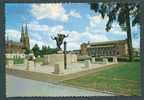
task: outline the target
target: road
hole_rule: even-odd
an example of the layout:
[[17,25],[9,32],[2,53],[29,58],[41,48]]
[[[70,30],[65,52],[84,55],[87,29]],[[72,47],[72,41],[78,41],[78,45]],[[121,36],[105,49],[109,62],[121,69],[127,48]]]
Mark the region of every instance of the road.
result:
[[17,76],[7,75],[6,76],[6,91],[7,97],[11,97],[24,96],[111,96],[111,94],[109,94],[98,92],[90,91],[82,89],[80,89],[72,87],[64,86],[65,85],[54,84],[46,82],[42,82],[28,79],[16,77]]

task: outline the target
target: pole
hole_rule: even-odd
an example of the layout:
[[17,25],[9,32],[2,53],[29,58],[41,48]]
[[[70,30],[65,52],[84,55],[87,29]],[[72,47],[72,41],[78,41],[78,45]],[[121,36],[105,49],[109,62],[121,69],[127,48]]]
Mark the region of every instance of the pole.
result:
[[66,40],[64,43],[64,69],[67,69],[67,64],[66,51]]

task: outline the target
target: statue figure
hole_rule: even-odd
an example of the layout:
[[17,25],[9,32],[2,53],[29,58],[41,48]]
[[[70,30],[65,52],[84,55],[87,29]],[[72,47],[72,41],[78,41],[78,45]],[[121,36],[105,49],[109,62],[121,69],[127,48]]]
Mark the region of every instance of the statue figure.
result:
[[54,40],[56,40],[57,48],[59,50],[61,50],[61,46],[63,42],[64,38],[68,37],[68,35],[62,34],[58,34],[56,38],[56,36],[52,37],[50,37]]

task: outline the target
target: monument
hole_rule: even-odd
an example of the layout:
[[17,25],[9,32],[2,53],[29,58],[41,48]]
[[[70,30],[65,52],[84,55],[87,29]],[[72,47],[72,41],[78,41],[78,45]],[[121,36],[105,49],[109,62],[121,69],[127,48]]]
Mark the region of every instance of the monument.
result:
[[58,48],[58,53],[62,53],[61,50],[62,52],[61,46],[63,42],[64,38],[68,37],[68,35],[62,34],[58,34],[56,38],[56,36],[52,37],[50,37],[54,40],[56,40],[57,50]]
[[[76,63],[77,61],[77,56],[74,54],[67,54],[66,49],[66,40],[65,43],[64,40],[64,39],[68,37],[68,35],[62,34],[57,34],[57,36],[50,37],[52,38],[52,39],[56,41],[57,49],[58,50],[57,53],[53,54],[45,55],[45,59],[44,63],[46,63],[50,65],[55,66],[56,64],[56,68],[58,69],[62,69],[61,68],[57,68],[59,66],[60,67],[64,67],[62,68],[66,69],[67,65],[71,63]],[[64,52],[61,48],[61,46],[63,43],[64,42],[64,48]],[[57,64],[60,63],[60,65]],[[64,64],[61,64],[62,63]]]

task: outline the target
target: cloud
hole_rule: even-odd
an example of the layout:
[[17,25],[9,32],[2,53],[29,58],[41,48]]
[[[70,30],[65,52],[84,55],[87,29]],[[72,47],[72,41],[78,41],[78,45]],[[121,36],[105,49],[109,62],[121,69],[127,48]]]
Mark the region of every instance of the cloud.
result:
[[37,22],[33,22],[35,23],[31,22],[33,23],[28,24],[29,29],[32,31],[37,31],[50,32],[52,33],[59,32],[63,31],[64,27],[61,25],[57,25],[53,27],[49,27],[48,25],[44,24],[40,24]]
[[88,42],[88,41],[92,42],[96,42],[109,41],[109,38],[104,34],[93,34],[88,32],[84,32],[81,36],[81,40],[83,40],[80,42]]
[[63,4],[33,4],[32,7],[31,12],[34,17],[38,20],[45,19],[49,19],[65,22],[67,22],[70,16],[76,17],[79,18],[81,17],[79,13],[74,10],[70,11],[71,12],[66,12],[66,11],[62,5]]
[[[100,16],[102,15],[96,15],[92,16],[88,15],[89,21],[89,23],[87,27],[86,26],[86,31],[96,34],[103,34],[107,32],[106,30],[105,30],[108,19],[108,17],[105,17],[104,19]],[[115,22],[112,24],[112,28],[109,32],[116,35],[123,35],[127,33],[123,31],[122,31],[119,25],[117,25],[119,24]]]
[[69,16],[72,16],[77,18],[81,18],[81,17],[80,13],[76,12],[76,10],[71,10],[69,14]]
[[41,49],[43,45],[46,45],[46,43],[44,43],[44,42],[40,40],[38,41],[34,39],[30,38],[30,48],[32,49],[33,48],[35,44],[39,44],[38,45]]
[[31,11],[33,15],[37,20],[49,18],[50,19],[64,21],[64,22],[68,20],[68,15],[67,15],[65,10],[62,5],[63,4],[33,4],[32,6],[32,10]]
[[75,42],[69,43],[68,41],[67,46],[68,50],[75,50],[80,49],[80,43]]
[[112,28],[109,32],[113,33],[111,34],[120,35],[126,35],[126,31],[122,31],[122,30],[119,25],[119,24],[115,22],[112,24]]
[[8,37],[8,40],[12,40],[17,42],[20,41],[21,33],[20,31],[13,29],[6,29],[6,35],[5,33],[6,37],[6,40]]
[[108,20],[107,16],[105,19],[102,19],[100,15],[98,15],[92,16],[88,15],[89,22],[88,25],[87,25],[85,30],[90,33],[97,34],[103,34],[105,31],[106,33],[105,29],[106,21],[104,20]]
[[140,48],[140,38],[136,39],[133,39],[132,44],[133,42],[133,48]]
[[140,27],[141,26],[137,25],[133,27],[132,27],[131,31],[132,29],[132,39],[133,47],[136,48],[140,48]]

